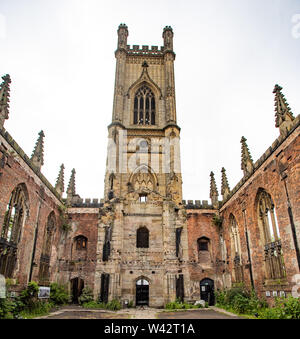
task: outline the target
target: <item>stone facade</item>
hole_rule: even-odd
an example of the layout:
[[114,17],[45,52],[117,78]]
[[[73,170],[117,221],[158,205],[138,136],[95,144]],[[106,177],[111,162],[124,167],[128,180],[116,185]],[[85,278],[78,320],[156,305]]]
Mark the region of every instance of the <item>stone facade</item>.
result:
[[41,286],[56,282],[67,284],[76,302],[83,287],[91,287],[96,298],[106,302],[113,299],[159,307],[178,298],[191,302],[207,297],[207,285],[211,290],[223,289],[242,282],[249,288],[253,287],[261,297],[271,292],[270,303],[274,292],[290,293],[294,285],[294,276],[299,273],[300,203],[299,114],[295,119],[278,85],[275,86],[276,122],[280,135],[258,161],[253,161],[244,136],[242,140],[242,169],[245,175],[234,188],[230,190],[224,167],[222,173],[221,201],[214,176],[211,172],[211,204],[206,201],[182,201],[182,179],[180,167],[180,129],[177,125],[174,72],[173,29],[167,26],[163,32],[164,47],[127,46],[128,28],[122,24],[118,30],[115,83],[112,122],[108,128],[108,153],[105,178],[104,196],[102,200],[81,199],[75,188],[75,170],[73,170],[67,191],[67,199],[62,198],[64,190],[64,165],[61,166],[56,185],[52,186],[42,174],[44,132],[40,132],[32,157],[28,157],[5,129],[4,124],[9,112],[9,76],[4,76],[0,91],[1,112],[0,140],[0,273],[13,280],[12,290],[19,291],[31,280],[38,281]]

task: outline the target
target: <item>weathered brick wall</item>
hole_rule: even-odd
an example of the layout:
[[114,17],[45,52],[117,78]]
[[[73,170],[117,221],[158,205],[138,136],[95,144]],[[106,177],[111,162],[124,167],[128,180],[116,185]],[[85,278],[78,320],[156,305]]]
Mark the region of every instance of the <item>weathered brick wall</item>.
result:
[[[94,289],[94,282],[95,270],[97,259],[97,240],[99,209],[95,208],[69,208],[68,213],[69,223],[72,229],[68,232],[63,234],[59,247],[58,260],[58,268],[56,280],[71,287],[70,282],[72,278],[80,278],[84,280],[84,286]],[[87,240],[87,250],[77,250],[75,240],[76,236],[84,236]]]
[[18,284],[15,288],[16,290],[21,289],[27,284],[30,274],[33,253],[35,234],[37,228],[36,248],[33,262],[34,264],[32,272],[32,280],[38,281],[40,259],[43,246],[46,226],[48,218],[51,212],[54,212],[56,221],[56,229],[53,238],[52,246],[51,273],[50,281],[55,271],[56,259],[56,248],[61,235],[60,221],[58,207],[62,203],[53,193],[43,181],[26,162],[17,152],[24,152],[17,147],[13,148],[1,134],[0,139],[0,157],[2,161],[0,170],[1,174],[0,179],[0,232],[3,226],[4,216],[13,190],[20,184],[24,184],[26,188],[28,199],[26,203],[27,209],[24,224],[21,231],[21,237],[18,246],[17,263],[13,277]]
[[[223,227],[229,256],[230,258],[229,268],[232,273],[233,267],[233,261],[234,253],[231,254],[229,220],[230,214],[233,214],[236,219],[239,231],[245,276],[245,283],[250,286],[250,277],[248,265],[248,251],[247,251],[245,231],[247,227],[248,232],[254,282],[255,288],[260,295],[265,295],[265,291],[281,291],[290,292],[293,285],[292,277],[299,272],[288,209],[288,200],[282,175],[284,172],[286,176],[286,183],[295,225],[297,232],[298,244],[300,241],[300,171],[299,152],[300,146],[299,126],[286,139],[262,164],[226,203],[222,207],[220,211],[224,219]],[[256,199],[259,189],[263,189],[270,194],[274,203],[281,237],[284,260],[287,275],[286,280],[276,281],[266,283],[265,279],[264,260],[264,246],[262,230],[259,227],[257,206]],[[243,215],[243,209],[246,213],[246,219]]]
[[[220,234],[218,228],[213,224],[212,219],[216,212],[215,210],[195,209],[191,210],[187,209],[188,217],[188,242],[189,264],[189,270],[192,290],[191,297],[194,299],[199,300],[200,296],[200,282],[207,277],[215,282],[215,288],[223,288],[223,276],[225,268],[225,263],[223,263],[222,255],[220,249]],[[208,238],[209,240],[208,253],[202,253],[203,254],[199,259],[197,240],[203,237]]]

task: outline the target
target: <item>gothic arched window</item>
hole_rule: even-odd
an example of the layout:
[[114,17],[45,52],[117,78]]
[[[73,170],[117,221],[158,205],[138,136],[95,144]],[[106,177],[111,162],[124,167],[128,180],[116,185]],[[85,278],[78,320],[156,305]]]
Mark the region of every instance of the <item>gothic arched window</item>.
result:
[[55,230],[55,224],[56,224],[54,212],[53,212],[48,216],[45,232],[44,242],[41,256],[40,261],[39,278],[39,282],[42,284],[48,284],[50,279],[50,261],[52,245],[53,238]]
[[206,237],[202,237],[197,240],[198,259],[198,262],[203,265],[210,266],[211,264],[210,242],[210,239]]
[[235,218],[231,213],[229,220],[230,224],[231,236],[231,246],[232,252],[233,262],[235,277],[235,282],[238,283],[243,282],[244,278],[243,273],[243,269],[241,257],[241,249],[239,231],[237,223]]
[[21,234],[21,230],[23,225],[26,212],[26,198],[24,185],[21,184],[15,188],[11,195],[11,197],[4,216],[4,221],[3,226],[1,231],[0,244],[0,273],[9,278],[12,277],[17,258],[17,247],[20,240]]
[[149,248],[149,232],[147,228],[146,227],[142,227],[137,230],[137,248]]
[[266,269],[266,279],[278,279],[282,278],[286,276],[284,263],[283,258],[282,244],[281,243],[279,230],[276,215],[275,207],[271,197],[265,190],[261,190],[258,194],[257,200],[258,204],[258,220],[261,230],[262,228],[264,239],[265,265]]
[[263,229],[265,244],[270,243],[276,241],[280,239],[280,235],[276,216],[275,211],[275,207],[271,197],[267,192],[263,190],[259,194],[258,203],[259,213],[259,217],[263,227]]
[[86,237],[82,236],[79,236],[75,238],[76,246],[76,250],[85,250],[87,249],[87,245],[88,239]]
[[209,239],[205,237],[203,237],[197,240],[198,248],[198,252],[201,251],[208,251]]
[[241,255],[240,242],[239,232],[237,223],[235,218],[231,213],[230,218],[230,227],[232,239],[232,252],[234,255],[235,256],[239,256]]
[[150,88],[145,85],[141,86],[135,95],[134,102],[134,117],[133,121],[135,125],[155,125],[156,108],[155,97],[153,93]]

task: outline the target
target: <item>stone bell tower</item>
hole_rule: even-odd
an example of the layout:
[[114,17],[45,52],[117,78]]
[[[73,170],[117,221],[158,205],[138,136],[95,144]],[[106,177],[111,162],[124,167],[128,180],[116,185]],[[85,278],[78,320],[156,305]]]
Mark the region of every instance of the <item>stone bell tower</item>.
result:
[[173,50],[173,29],[168,26],[163,29],[163,47],[127,45],[128,27],[122,23],[118,30],[118,45],[115,53],[116,67],[112,122],[108,128],[109,137],[104,196],[104,205],[100,212],[98,242],[98,260],[96,278],[96,284],[101,300],[105,301],[115,299],[132,301],[134,305],[148,305],[154,307],[159,307],[177,298],[189,300],[188,248],[186,214],[182,201],[182,180],[180,162],[180,129],[177,124],[176,111],[174,67],[175,54]]

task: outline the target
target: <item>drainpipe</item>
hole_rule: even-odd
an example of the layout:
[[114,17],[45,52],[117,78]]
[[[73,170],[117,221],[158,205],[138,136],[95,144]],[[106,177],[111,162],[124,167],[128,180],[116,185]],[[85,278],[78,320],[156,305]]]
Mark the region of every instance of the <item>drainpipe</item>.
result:
[[287,178],[287,174],[283,172],[281,175],[284,183],[285,191],[287,199],[288,209],[288,213],[290,221],[293,238],[294,245],[295,247],[296,255],[298,266],[299,272],[300,270],[300,253],[299,246],[297,238],[296,228],[294,222],[292,209],[288,192],[286,180]]
[[252,267],[251,256],[249,243],[249,239],[247,227],[246,215],[246,211],[244,208],[243,213],[244,220],[245,232],[246,242],[248,257],[249,267],[249,271],[251,283],[252,289],[255,290],[253,275]]
[[29,282],[33,281],[32,280],[32,276],[34,264],[34,259],[36,250],[36,246],[38,233],[38,229],[39,221],[41,206],[41,200],[39,199],[38,211],[37,214],[35,230],[34,235],[34,240],[32,254],[30,270],[29,277]]

